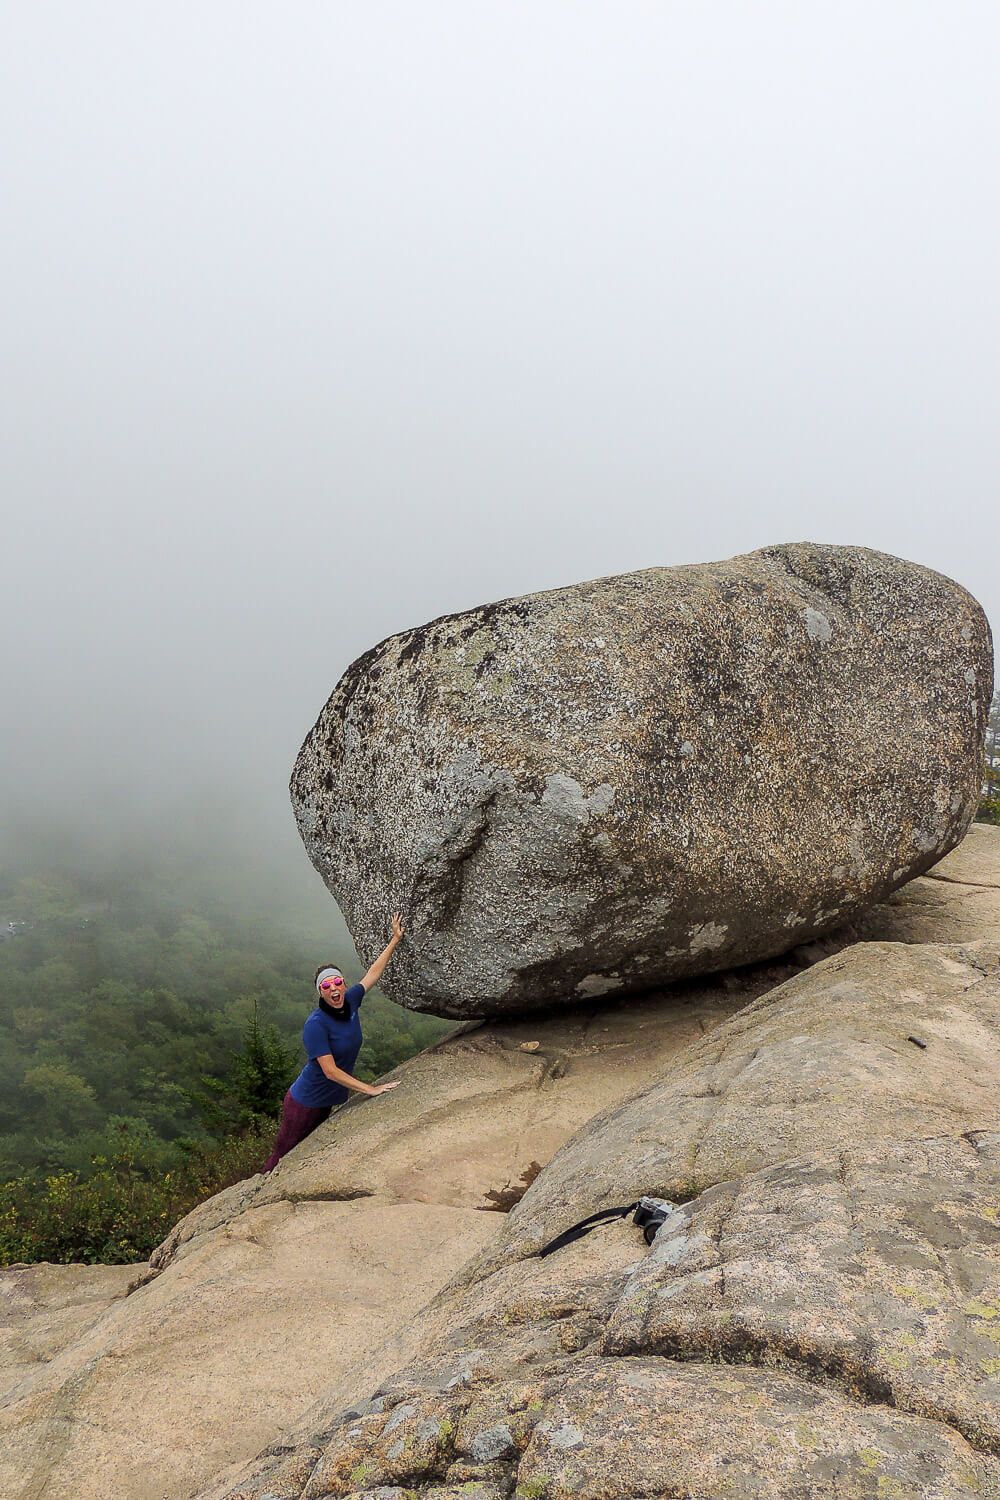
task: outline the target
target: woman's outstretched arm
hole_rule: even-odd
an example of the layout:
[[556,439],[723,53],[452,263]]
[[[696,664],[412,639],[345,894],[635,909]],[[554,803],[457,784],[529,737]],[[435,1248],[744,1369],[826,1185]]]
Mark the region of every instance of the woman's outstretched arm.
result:
[[377,984],[385,968],[404,934],[400,912],[395,912],[392,917],[392,936],[388,944],[363,977],[361,982],[366,991]]
[[381,1084],[371,1085],[342,1070],[336,1065],[332,1054],[326,1054],[316,1059],[326,1077],[350,1090],[369,1096],[377,1095],[391,1090],[398,1086],[399,1080]]

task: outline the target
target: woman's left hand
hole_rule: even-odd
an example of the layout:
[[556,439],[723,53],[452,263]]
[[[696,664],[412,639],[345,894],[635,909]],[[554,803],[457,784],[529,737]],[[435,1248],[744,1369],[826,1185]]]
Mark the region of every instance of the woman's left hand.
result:
[[394,912],[391,921],[393,939],[398,943],[404,935],[404,930],[400,912]]

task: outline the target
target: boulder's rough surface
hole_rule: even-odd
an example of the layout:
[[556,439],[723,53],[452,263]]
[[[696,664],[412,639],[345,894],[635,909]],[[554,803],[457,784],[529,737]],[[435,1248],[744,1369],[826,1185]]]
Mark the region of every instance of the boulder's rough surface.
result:
[[411,936],[383,981],[388,994],[411,1007],[456,1016],[488,1015],[642,989],[778,954],[829,930],[932,865],[966,833],[978,800],[982,738],[992,689],[992,646],[986,616],[967,592],[940,574],[871,550],[802,544],[769,548],[720,563],[639,572],[492,604],[389,638],[349,667],[302,747],[291,782],[294,810],[310,857],[339,903],[362,956],[370,960],[385,943],[387,912],[403,909]]
[[[615,1000],[468,1027],[400,1068],[401,1088],[339,1110],[267,1178],[251,1178],[199,1207],[173,1231],[147,1268],[32,1267],[4,1272],[11,1338],[0,1342],[0,1492],[5,1500],[183,1500],[207,1489],[298,1500],[333,1443],[347,1464],[347,1483],[367,1500],[506,1500],[516,1475],[524,1496],[591,1493],[605,1471],[603,1496],[946,1496],[985,1494],[990,1458],[940,1416],[947,1395],[959,1421],[974,1395],[981,1407],[992,1396],[965,1361],[980,1362],[995,1321],[983,1268],[992,1190],[961,1145],[918,1172],[924,1157],[901,1157],[913,1191],[896,1190],[882,1241],[873,1240],[872,1167],[847,1168],[843,1205],[831,1174],[852,1138],[875,1141],[980,1128],[995,1064],[992,954],[1000,946],[1000,831],[978,826],[932,873],[893,893],[863,917],[867,945],[853,955],[832,951],[859,935],[853,928],[798,951],[786,960],[687,982],[665,995]],[[836,1214],[858,1213],[864,1256],[884,1248],[889,1265],[901,1238],[929,1259],[928,1235],[978,1313],[962,1313],[968,1354],[957,1348],[941,1360],[940,1332],[959,1316],[902,1298],[927,1324],[898,1325],[918,1341],[928,1327],[937,1386],[927,1370],[899,1374],[934,1404],[896,1412],[849,1382],[787,1359],[777,1292],[766,1323],[762,1272],[741,1279],[734,1260],[763,1257],[770,1246],[752,1202],[777,1203],[766,1172],[787,1156],[816,1158],[788,1181],[786,1286],[807,1270],[808,1173],[816,1172],[816,1270],[829,1265],[807,1334],[848,1336],[826,1300],[843,1290],[845,1309],[880,1327],[859,1302],[857,1278],[836,1245]],[[654,1351],[666,1285],[634,1281],[647,1262],[639,1232],[619,1222],[544,1260],[530,1258],[547,1225],[555,1233],[599,1202],[621,1202],[634,1190],[624,1132],[634,1128],[656,1183],[682,1180],[675,1162],[698,1165],[687,1240],[704,1232],[708,1284],[703,1305],[683,1281],[688,1316],[718,1330],[714,1252],[739,1294],[730,1305],[747,1326],[764,1330],[744,1359],[760,1362],[719,1367],[730,1356],[700,1325],[687,1363]],[[762,1068],[797,1034],[837,1042],[835,1025],[814,1033],[812,1022],[845,977],[862,992],[839,1006],[854,1051],[838,1084],[835,1053],[776,1099],[754,1089],[750,1034],[735,1033],[718,1055],[701,1051],[736,1012],[782,983],[785,1032],[776,1009],[760,1008]],[[457,1433],[403,1485],[379,1476],[398,1473],[411,1413],[399,1412],[379,1469],[380,1424],[342,1419],[356,1401],[373,1417],[426,1401]],[[590,1146],[558,1149],[599,1113],[617,1123],[617,1109],[657,1080],[681,1082],[679,1157],[670,1131],[674,1103],[641,1122],[596,1125]],[[648,1365],[656,1375],[643,1400],[650,1415],[635,1407],[631,1372]],[[543,1169],[514,1213],[482,1212],[524,1189],[535,1162]],[[911,1264],[897,1279],[939,1296],[941,1283]],[[698,1122],[694,1095],[717,1097],[717,1119]],[[739,1188],[738,1210],[720,1224],[716,1205]],[[892,1017],[892,988],[921,991]],[[958,1224],[970,1258],[942,1242]],[[883,1341],[882,1364],[913,1347]],[[619,1354],[604,1340],[632,1338],[636,1352]],[[928,1041],[926,1052],[899,1038],[903,1027]]]

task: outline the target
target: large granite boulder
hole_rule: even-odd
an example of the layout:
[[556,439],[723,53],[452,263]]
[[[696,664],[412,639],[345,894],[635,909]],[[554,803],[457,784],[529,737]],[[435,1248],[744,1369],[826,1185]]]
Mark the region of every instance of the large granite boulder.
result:
[[362,956],[369,961],[385,943],[389,910],[404,911],[409,935],[382,983],[389,996],[411,1007],[454,1016],[497,1014],[635,990],[776,955],[831,929],[935,863],[968,829],[979,795],[982,740],[992,688],[992,645],[986,616],[966,590],[931,570],[865,549],[801,544],[769,548],[720,563],[638,572],[484,606],[390,638],[355,662],[343,676],[301,749],[290,783],[295,812],[308,854],[338,901]]

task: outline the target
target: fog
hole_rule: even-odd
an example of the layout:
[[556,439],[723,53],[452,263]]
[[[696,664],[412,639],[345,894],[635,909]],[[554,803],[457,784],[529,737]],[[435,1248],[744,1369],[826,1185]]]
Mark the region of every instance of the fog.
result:
[[452,610],[624,570],[721,558],[771,543],[804,539],[874,546],[954,576],[997,618],[998,162],[1000,10],[990,3],[594,3],[578,0],[396,3],[6,3],[0,58],[3,522],[0,821],[8,840],[95,840],[107,853],[177,841],[255,849],[290,881],[314,880],[296,839],[285,786],[298,746],[347,663],[383,636]]

